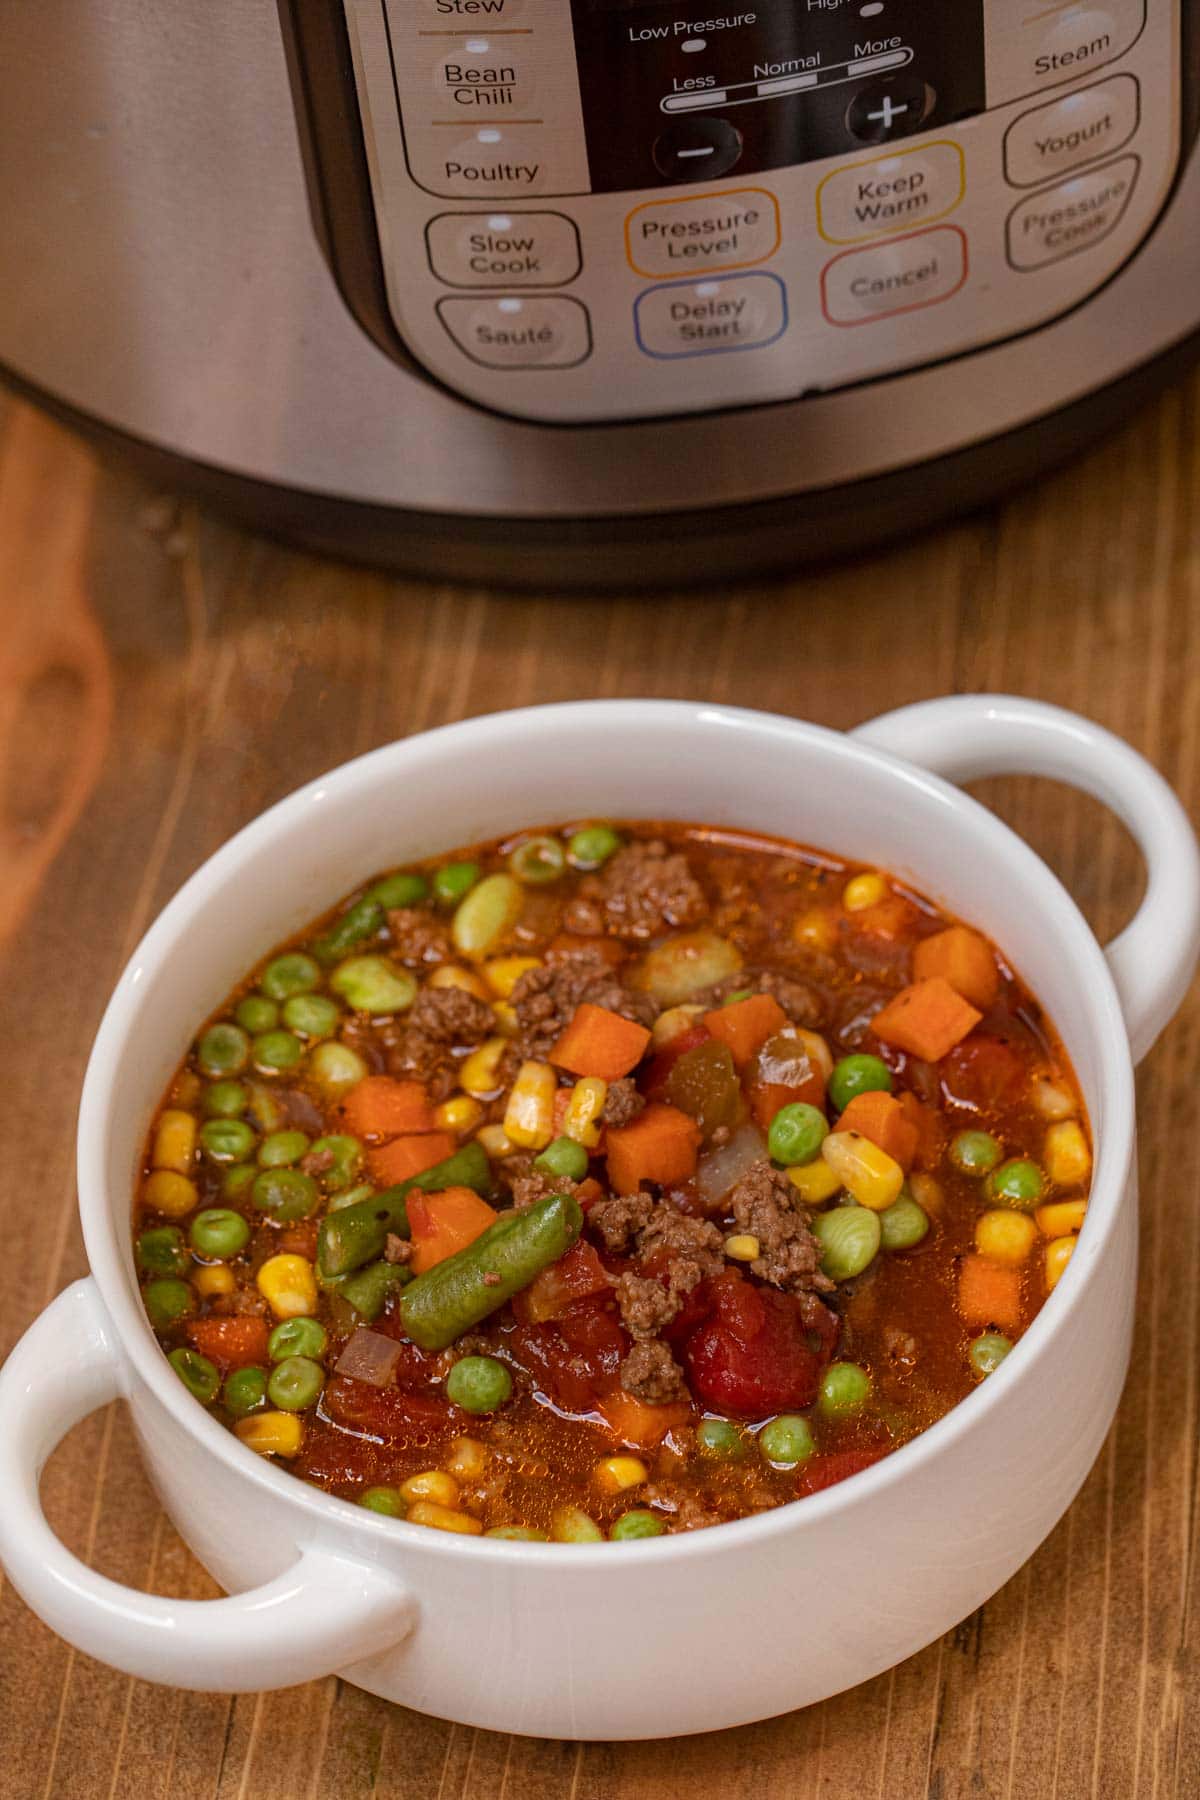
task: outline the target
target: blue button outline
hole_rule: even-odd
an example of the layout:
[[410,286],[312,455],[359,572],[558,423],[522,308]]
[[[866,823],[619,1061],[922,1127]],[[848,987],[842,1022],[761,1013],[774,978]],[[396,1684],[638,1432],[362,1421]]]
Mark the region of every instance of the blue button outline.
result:
[[[744,352],[766,347],[778,341],[786,332],[791,321],[786,285],[778,275],[768,271],[738,271],[724,274],[713,274],[690,280],[658,283],[644,290],[636,298],[633,306],[635,337],[639,350],[644,354],[657,360],[677,360]],[[674,352],[662,352],[649,348],[643,340],[640,329],[639,310],[642,302],[655,292],[676,291],[686,287],[693,290],[702,285],[735,281],[760,281],[765,279],[776,284],[780,290],[783,320],[779,329],[772,337],[751,343],[719,346]]]

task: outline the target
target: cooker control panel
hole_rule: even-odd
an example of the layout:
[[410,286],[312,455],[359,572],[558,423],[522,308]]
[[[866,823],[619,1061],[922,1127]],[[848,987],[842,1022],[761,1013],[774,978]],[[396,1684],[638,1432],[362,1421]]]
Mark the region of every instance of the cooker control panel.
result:
[[409,353],[435,377],[470,400],[514,416],[563,423],[663,416],[795,398],[943,359],[1031,330],[1068,311],[1106,282],[1150,232],[1177,170],[1181,71],[1180,0],[714,0],[693,8],[686,0],[345,0],[390,311]]

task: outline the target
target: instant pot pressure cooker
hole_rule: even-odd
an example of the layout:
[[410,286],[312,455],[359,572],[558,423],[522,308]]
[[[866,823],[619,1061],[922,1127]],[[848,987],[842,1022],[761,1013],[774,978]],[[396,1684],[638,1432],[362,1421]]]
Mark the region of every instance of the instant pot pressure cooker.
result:
[[1182,364],[1200,329],[1200,6],[1189,0],[558,0],[89,0],[9,0],[0,27],[0,361],[12,381],[269,529],[420,572],[571,585],[647,579],[681,583],[834,554],[962,508],[1047,466],[1117,419]]

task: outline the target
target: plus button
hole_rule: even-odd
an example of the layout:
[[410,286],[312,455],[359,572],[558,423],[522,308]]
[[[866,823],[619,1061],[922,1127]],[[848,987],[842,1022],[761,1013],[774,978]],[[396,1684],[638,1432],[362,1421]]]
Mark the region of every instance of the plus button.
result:
[[881,122],[884,132],[890,132],[895,119],[909,111],[908,103],[895,106],[890,96],[885,95],[880,109],[876,111],[867,113],[866,117],[873,122]]
[[849,134],[860,142],[879,143],[919,131],[934,111],[937,95],[919,76],[910,73],[874,82],[860,89],[852,98],[847,109],[846,123]]

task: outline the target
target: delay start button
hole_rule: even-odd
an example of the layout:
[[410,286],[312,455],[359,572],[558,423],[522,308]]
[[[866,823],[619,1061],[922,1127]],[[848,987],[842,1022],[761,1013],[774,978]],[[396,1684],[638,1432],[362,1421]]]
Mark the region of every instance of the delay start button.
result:
[[473,361],[487,368],[510,370],[554,370],[577,366],[590,356],[592,345],[589,313],[583,304],[568,296],[504,295],[483,297],[449,296],[436,303],[439,319],[458,347]]
[[635,302],[635,332],[639,348],[648,356],[667,359],[719,354],[762,347],[780,339],[788,325],[788,310],[785,284],[775,275],[761,274],[715,276],[701,282],[664,284],[644,291]]
[[774,195],[762,188],[746,188],[646,203],[632,210],[625,222],[626,252],[629,264],[638,274],[679,276],[703,271],[737,269],[770,259],[779,247],[781,236],[779,205]]
[[472,288],[529,287],[563,287],[579,275],[582,263],[579,233],[572,219],[558,212],[511,213],[503,211],[438,215],[426,225],[427,250],[432,273],[451,286]]

